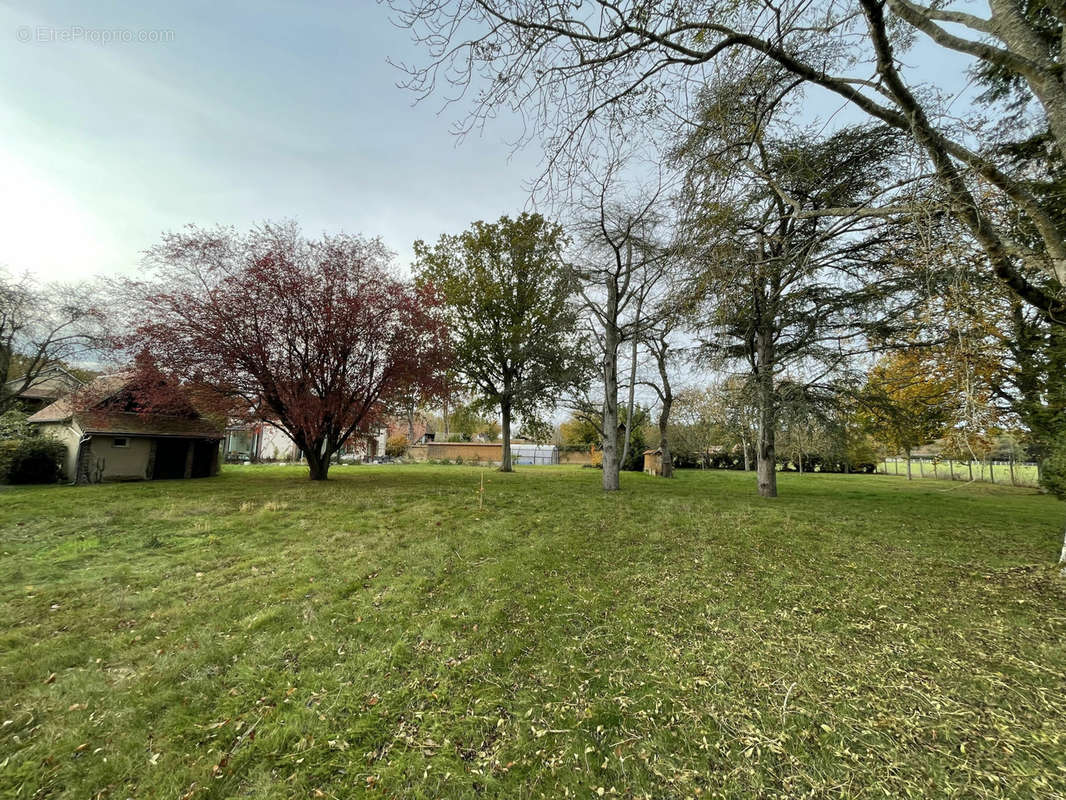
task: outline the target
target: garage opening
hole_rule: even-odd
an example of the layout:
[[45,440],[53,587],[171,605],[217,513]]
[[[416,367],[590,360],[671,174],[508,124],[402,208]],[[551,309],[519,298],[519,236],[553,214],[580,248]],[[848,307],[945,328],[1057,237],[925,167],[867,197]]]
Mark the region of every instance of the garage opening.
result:
[[179,439],[161,439],[156,439],[156,457],[152,476],[152,480],[180,479],[185,477],[186,461],[190,444],[189,440]]

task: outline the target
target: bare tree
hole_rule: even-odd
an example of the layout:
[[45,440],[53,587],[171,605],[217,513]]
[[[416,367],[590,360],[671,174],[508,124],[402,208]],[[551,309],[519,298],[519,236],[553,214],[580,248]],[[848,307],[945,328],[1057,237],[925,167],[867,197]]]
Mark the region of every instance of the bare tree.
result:
[[[425,97],[446,83],[453,99],[473,98],[459,132],[468,132],[505,107],[522,113],[529,136],[541,136],[548,149],[548,174],[567,182],[597,138],[618,124],[634,129],[689,124],[699,88],[715,73],[750,73],[772,63],[798,79],[793,88],[817,87],[877,120],[912,137],[942,190],[944,205],[979,243],[993,272],[1016,295],[1058,321],[1066,321],[1066,230],[1056,209],[1056,193],[1041,192],[1032,174],[1012,160],[1011,149],[997,144],[1039,141],[1060,160],[1066,151],[1065,7],[1062,2],[1024,4],[1005,0],[990,0],[987,17],[911,0],[859,0],[844,4],[829,0],[773,0],[751,5],[713,0],[682,3],[670,0],[624,4],[602,0],[578,5],[550,0],[390,0],[399,24],[407,26],[429,55],[426,63],[405,66],[407,87]],[[916,85],[902,70],[899,57],[919,34],[945,49],[967,56],[978,74],[996,76],[1011,88],[1006,102],[1018,109],[1008,130],[982,120],[960,126],[933,80]],[[988,211],[993,202],[1005,206],[1031,230],[1032,236],[1017,237]]]
[[[603,382],[603,397],[598,404],[586,396],[574,408],[582,417],[596,424],[602,435],[603,449],[603,487],[606,492],[619,489],[619,472],[628,444],[636,379],[636,346],[646,321],[643,310],[650,300],[655,282],[663,273],[665,261],[662,248],[656,244],[655,230],[661,221],[655,211],[662,196],[662,184],[647,192],[636,191],[623,201],[616,193],[622,181],[623,160],[616,157],[608,159],[601,175],[596,177],[590,165],[585,190],[577,212],[582,247],[575,267],[585,308],[587,331],[598,352]],[[630,393],[625,428],[625,442],[620,453],[618,439],[620,426],[619,403],[619,350],[626,341],[634,345],[628,387]]]
[[17,404],[19,395],[37,385],[50,368],[62,365],[70,366],[91,353],[100,343],[103,332],[102,323],[103,317],[92,287],[88,284],[69,285],[59,284],[38,285],[29,277],[13,278],[0,270],[0,414]]

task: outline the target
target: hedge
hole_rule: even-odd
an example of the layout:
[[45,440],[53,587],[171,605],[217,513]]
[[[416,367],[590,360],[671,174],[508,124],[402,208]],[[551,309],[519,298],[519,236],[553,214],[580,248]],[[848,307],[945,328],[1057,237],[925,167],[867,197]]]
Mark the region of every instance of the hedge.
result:
[[27,437],[0,441],[0,481],[15,484],[54,483],[60,479],[62,461],[66,451],[65,446],[57,440],[47,437]]

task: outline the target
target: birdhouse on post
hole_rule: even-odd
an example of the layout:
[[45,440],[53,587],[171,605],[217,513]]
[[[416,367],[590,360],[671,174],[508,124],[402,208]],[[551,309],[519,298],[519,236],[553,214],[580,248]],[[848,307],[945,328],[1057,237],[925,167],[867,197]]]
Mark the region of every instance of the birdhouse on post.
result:
[[663,470],[662,453],[661,449],[650,450],[644,451],[644,465],[643,470],[645,474],[661,477],[663,476]]

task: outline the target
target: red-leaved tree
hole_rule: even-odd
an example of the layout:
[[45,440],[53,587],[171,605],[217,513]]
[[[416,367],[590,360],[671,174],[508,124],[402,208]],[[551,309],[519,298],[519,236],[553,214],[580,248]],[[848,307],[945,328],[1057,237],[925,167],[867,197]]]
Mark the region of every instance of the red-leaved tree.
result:
[[209,388],[221,398],[232,398],[243,413],[282,428],[306,455],[312,480],[326,480],[331,457],[358,431],[368,431],[413,384],[435,385],[447,359],[447,339],[432,289],[420,289],[395,277],[390,269],[392,255],[380,240],[342,234],[309,241],[294,222],[263,224],[244,234],[230,228],[204,229],[193,226],[167,235],[145,255],[146,278],[125,284],[134,318],[123,343],[129,350],[147,352],[155,368],[186,385]]

